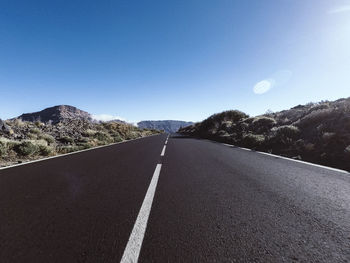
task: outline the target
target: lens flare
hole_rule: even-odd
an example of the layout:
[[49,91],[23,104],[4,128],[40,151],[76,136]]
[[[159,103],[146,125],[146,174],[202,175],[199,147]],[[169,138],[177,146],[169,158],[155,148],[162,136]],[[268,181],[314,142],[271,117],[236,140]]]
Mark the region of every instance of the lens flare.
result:
[[269,91],[273,86],[275,81],[272,79],[265,79],[255,84],[254,89],[253,89],[255,94],[263,94]]

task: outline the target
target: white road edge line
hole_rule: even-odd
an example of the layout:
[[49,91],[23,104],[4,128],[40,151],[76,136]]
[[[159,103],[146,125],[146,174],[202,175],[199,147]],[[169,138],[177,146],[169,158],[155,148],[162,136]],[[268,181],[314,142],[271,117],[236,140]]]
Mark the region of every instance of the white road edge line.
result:
[[162,164],[157,164],[156,168],[153,175],[152,179],[146,194],[140,210],[135,223],[127,244],[120,263],[138,262],[138,260],[145,233],[147,226],[147,224],[151,209],[159,177],[161,169]]
[[89,151],[101,148],[108,147],[115,145],[129,142],[146,138],[154,136],[162,135],[160,134],[155,134],[153,135],[147,136],[134,139],[127,140],[119,142],[106,145],[99,146],[87,149],[71,152],[72,153],[61,154],[54,156],[48,157],[30,161],[25,162],[7,166],[1,167],[0,166],[0,170],[3,170],[20,166],[29,164],[43,161],[56,158],[63,157],[69,155],[75,154],[87,151]]
[[161,155],[162,156],[166,155],[165,154],[166,146],[165,144],[162,150]]
[[247,151],[255,152],[257,153],[269,156],[286,160],[300,163],[305,164],[312,166],[330,170],[333,171],[342,173],[349,174],[349,172],[344,170],[339,169],[321,165],[308,162],[300,160],[298,160],[282,156],[268,153],[259,151],[254,151],[250,149],[242,147],[239,147],[237,146],[224,143],[221,143],[226,146],[238,148]]

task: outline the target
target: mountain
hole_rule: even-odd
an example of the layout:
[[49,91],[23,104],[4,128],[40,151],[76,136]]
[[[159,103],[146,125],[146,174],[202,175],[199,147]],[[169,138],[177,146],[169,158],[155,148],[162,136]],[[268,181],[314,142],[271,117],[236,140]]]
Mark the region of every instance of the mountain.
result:
[[142,121],[137,123],[137,125],[139,128],[143,128],[159,130],[164,130],[164,132],[169,133],[173,133],[177,132],[181,127],[183,127],[194,124],[192,123],[194,122],[189,122],[174,120],[163,120],[153,121],[147,120],[149,121]]
[[48,108],[47,108],[41,111],[32,113],[26,113],[16,118],[23,120],[24,121],[28,121],[33,122],[38,121],[45,122],[43,123],[51,122],[54,124],[68,120],[83,120],[92,121],[92,118],[90,114],[75,107],[67,105],[60,105]]
[[311,103],[304,105],[299,105],[288,110],[284,110],[279,112],[271,112],[255,117],[250,117],[246,114],[237,110],[231,110],[215,114],[206,119],[201,122],[182,128],[179,132],[186,135],[210,139],[235,145],[272,153],[278,154],[324,165],[331,166],[350,171],[350,98],[333,101],[323,101],[316,103]]

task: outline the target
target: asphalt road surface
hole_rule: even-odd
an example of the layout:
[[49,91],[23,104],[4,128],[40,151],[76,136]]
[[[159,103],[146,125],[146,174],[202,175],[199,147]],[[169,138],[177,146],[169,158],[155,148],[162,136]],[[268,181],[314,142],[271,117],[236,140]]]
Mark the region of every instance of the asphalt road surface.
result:
[[0,262],[21,262],[163,262],[350,262],[350,175],[342,172],[266,155],[209,141],[175,136],[159,135],[11,168],[0,170]]

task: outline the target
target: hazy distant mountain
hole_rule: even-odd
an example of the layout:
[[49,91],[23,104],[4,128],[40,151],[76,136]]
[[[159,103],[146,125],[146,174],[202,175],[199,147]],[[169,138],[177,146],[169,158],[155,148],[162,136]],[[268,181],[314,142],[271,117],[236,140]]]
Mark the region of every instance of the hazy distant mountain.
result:
[[40,121],[45,123],[50,121],[54,124],[67,120],[71,119],[78,120],[87,120],[91,121],[92,119],[91,115],[87,112],[81,110],[75,107],[67,105],[60,105],[48,108],[47,108],[41,111],[32,113],[26,113],[16,118],[21,119],[24,121],[29,121],[33,122],[36,121]]
[[[77,108],[73,106],[65,105],[60,105],[48,108],[41,111],[30,113],[25,113],[14,119],[20,119],[31,122],[40,121],[44,123],[51,122],[52,124],[56,124],[60,122],[66,122],[67,120],[74,121],[102,122],[117,122],[126,124],[126,122],[121,120],[101,121],[95,120],[91,114]],[[172,133],[177,132],[179,128],[194,124],[192,122],[188,122],[173,120],[162,120],[160,121],[142,121],[138,123],[138,128],[145,128],[159,130],[164,130],[165,132]]]
[[141,128],[154,129],[159,130],[163,130],[168,133],[174,133],[178,131],[181,127],[185,127],[193,124],[193,122],[189,122],[174,120],[159,120],[157,121],[142,121],[137,123],[138,127]]

